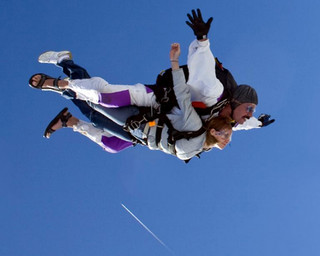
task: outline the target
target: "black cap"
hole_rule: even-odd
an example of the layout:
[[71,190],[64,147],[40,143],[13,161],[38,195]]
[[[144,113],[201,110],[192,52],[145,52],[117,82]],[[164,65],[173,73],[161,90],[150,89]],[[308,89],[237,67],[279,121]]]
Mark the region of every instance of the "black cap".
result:
[[252,103],[256,105],[258,105],[258,97],[255,89],[248,85],[239,85],[235,90],[231,101],[231,105],[232,109],[234,109],[238,106],[243,103]]

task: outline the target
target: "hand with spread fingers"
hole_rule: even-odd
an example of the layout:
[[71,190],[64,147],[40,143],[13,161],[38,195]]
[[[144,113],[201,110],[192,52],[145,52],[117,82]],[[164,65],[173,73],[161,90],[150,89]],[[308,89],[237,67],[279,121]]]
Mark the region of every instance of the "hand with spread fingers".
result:
[[276,120],[274,119],[270,119],[271,117],[271,115],[265,114],[261,114],[258,118],[258,119],[262,124],[261,123],[260,127],[264,127],[269,125],[273,123]]
[[198,40],[205,39],[207,39],[207,35],[209,31],[211,23],[213,19],[211,16],[206,23],[203,20],[202,15],[200,9],[197,9],[197,14],[195,10],[192,10],[192,16],[188,13],[187,15],[190,21],[186,21],[186,24],[191,27]]

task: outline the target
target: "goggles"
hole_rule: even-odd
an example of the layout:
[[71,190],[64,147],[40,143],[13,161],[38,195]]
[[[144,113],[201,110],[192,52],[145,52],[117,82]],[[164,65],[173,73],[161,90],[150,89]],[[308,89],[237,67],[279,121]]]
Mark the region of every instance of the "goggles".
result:
[[255,111],[255,107],[253,106],[249,106],[246,108],[246,112],[249,113],[254,113]]
[[224,139],[229,139],[231,135],[231,133],[230,132],[226,130],[221,130],[223,131],[216,131],[216,133],[217,135],[222,137]]

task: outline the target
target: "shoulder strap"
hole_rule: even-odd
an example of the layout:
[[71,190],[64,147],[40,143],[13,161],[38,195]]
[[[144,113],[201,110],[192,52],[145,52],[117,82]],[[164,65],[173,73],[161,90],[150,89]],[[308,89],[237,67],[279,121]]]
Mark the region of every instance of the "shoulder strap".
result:
[[195,108],[196,112],[201,116],[208,116],[205,121],[207,121],[220,112],[220,110],[230,102],[229,99],[225,99],[218,102],[212,106],[207,108]]

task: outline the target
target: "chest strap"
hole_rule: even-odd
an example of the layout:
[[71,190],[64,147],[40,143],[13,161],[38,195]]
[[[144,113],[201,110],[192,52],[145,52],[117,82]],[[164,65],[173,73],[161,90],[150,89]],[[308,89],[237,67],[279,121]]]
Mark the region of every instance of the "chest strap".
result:
[[196,131],[179,131],[175,129],[172,125],[171,121],[169,119],[166,115],[161,115],[159,118],[158,124],[156,132],[156,144],[159,148],[159,144],[161,140],[161,134],[165,124],[168,128],[168,148],[171,153],[175,155],[176,155],[175,145],[177,140],[184,139],[191,140],[189,139],[197,137],[199,136],[206,132],[206,130],[203,126],[199,129]]

